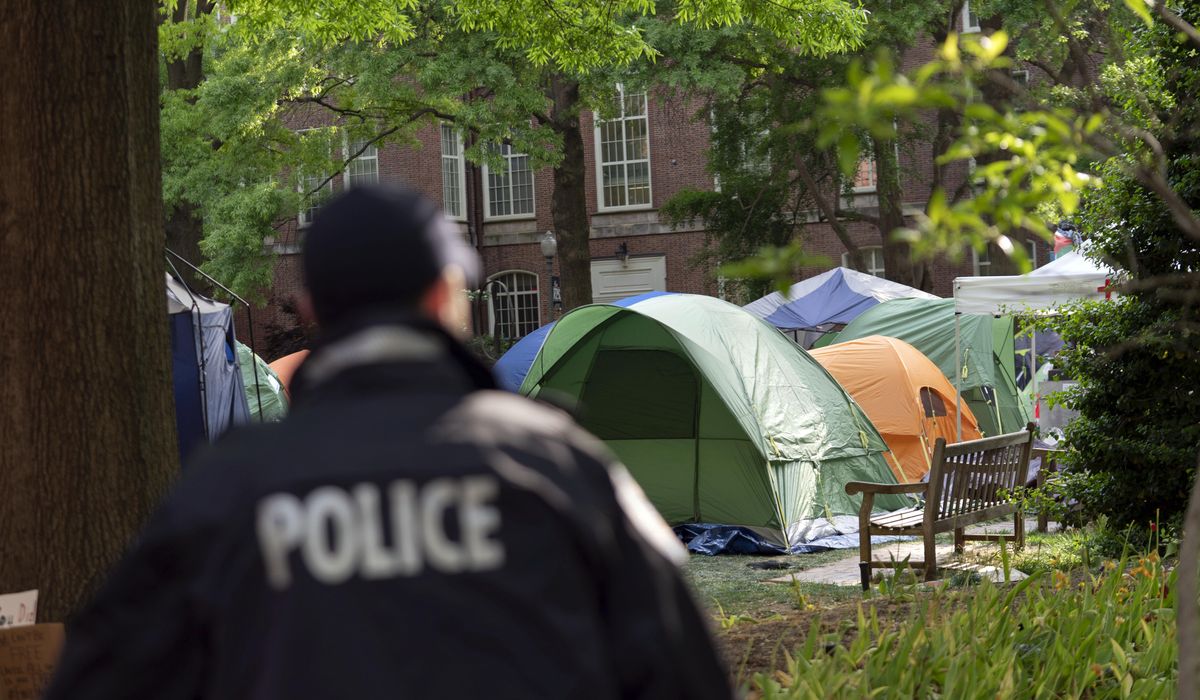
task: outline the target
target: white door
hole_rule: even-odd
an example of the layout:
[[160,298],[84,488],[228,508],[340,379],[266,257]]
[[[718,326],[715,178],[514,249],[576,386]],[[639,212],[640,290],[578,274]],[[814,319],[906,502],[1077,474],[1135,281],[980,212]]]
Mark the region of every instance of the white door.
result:
[[666,265],[665,256],[630,257],[624,265],[620,260],[595,260],[591,262],[591,278],[594,303],[612,302],[627,297],[653,291],[666,291]]

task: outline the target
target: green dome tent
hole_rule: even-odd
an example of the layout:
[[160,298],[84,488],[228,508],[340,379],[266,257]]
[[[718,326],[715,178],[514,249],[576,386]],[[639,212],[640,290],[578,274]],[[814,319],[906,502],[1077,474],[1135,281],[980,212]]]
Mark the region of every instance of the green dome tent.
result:
[[[581,423],[606,442],[631,471],[666,520],[672,524],[703,522],[749,527],[772,544],[788,547],[827,533],[826,520],[858,513],[858,501],[844,494],[844,483],[854,480],[896,483],[884,457],[886,444],[858,406],[815,360],[775,329],[737,306],[705,296],[679,294],[645,300],[630,308],[602,305],[583,306],[565,315],[548,334],[520,389],[527,396],[558,391],[579,401]],[[898,508],[910,504],[903,496],[879,499],[880,508]]]
[[1016,387],[1012,318],[978,314],[961,314],[957,320],[960,324],[958,359],[956,364],[956,322],[954,299],[898,299],[881,303],[865,312],[840,331],[832,341],[832,345],[873,335],[889,336],[907,342],[931,359],[959,390],[974,414],[984,435],[993,436],[1022,429],[1031,421],[1031,398]]
[[288,402],[283,385],[274,370],[247,346],[237,341],[237,351],[251,420],[258,422],[275,422],[283,419],[288,411]]

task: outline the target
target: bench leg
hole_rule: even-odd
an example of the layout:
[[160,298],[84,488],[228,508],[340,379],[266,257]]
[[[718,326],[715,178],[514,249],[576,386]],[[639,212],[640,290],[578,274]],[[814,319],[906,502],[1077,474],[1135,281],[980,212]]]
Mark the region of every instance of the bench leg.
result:
[[1023,511],[1018,511],[1014,517],[1014,537],[1015,535],[1014,552],[1023,549],[1025,542],[1025,523]]
[[872,496],[864,494],[864,500],[860,513],[860,563],[861,583],[864,591],[868,591],[870,586],[871,574],[872,550],[870,527],[870,518],[872,501],[868,500]]
[[933,535],[926,535],[924,538],[924,555],[925,581],[938,580],[938,568],[936,558],[936,543]]
[[956,528],[954,531],[954,550],[956,554],[962,554],[965,546],[965,528]]

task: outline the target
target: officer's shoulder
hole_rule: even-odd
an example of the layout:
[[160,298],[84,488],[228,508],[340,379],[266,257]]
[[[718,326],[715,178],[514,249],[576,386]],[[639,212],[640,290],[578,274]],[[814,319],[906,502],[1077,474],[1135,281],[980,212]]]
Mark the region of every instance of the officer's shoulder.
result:
[[505,391],[484,390],[471,393],[446,418],[463,430],[465,435],[476,441],[505,443],[520,442],[527,444],[530,438],[556,443],[565,443],[589,453],[599,459],[606,461],[607,452],[600,441],[579,426],[568,411],[557,405],[534,400]]
[[465,397],[455,413],[480,425],[488,425],[529,434],[562,434],[564,430],[578,430],[577,426],[568,412],[559,406],[530,399],[507,391],[491,390],[475,391]]

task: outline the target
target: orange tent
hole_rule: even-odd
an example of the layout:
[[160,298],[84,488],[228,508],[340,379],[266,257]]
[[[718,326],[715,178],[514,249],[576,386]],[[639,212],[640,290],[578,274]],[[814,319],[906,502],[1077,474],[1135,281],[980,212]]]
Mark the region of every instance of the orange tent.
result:
[[269,363],[269,367],[276,373],[285,391],[290,399],[290,385],[294,375],[300,366],[308,356],[310,350],[302,350],[277,359],[273,362]]
[[[898,339],[875,335],[810,351],[811,355],[832,375],[861,407],[886,441],[892,453],[889,463],[899,482],[919,482],[929,470],[933,448],[938,437],[954,443],[957,430],[957,410],[955,389],[934,363],[912,346]],[[976,419],[964,401],[962,405],[962,434],[964,441],[982,437]]]

